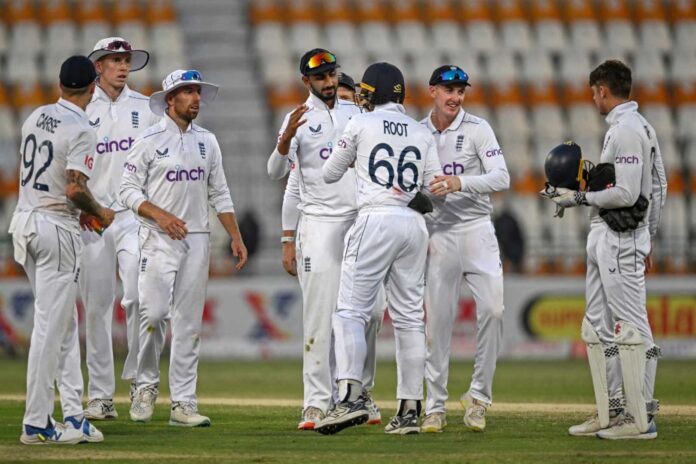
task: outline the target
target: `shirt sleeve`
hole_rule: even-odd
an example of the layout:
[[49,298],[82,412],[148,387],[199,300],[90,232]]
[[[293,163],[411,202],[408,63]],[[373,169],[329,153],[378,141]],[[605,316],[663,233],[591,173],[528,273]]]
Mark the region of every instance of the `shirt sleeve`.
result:
[[341,179],[350,166],[355,162],[357,154],[358,134],[358,129],[355,123],[355,119],[351,119],[346,126],[342,135],[328,159],[324,164],[323,169],[323,176],[324,180],[327,184],[334,183]]
[[[273,180],[279,180],[285,176],[290,172],[290,167],[296,158],[298,147],[297,137],[295,136],[291,141],[290,148],[287,155],[282,155],[278,150],[276,145],[267,162],[267,169],[269,177]],[[278,141],[279,141],[287,126],[290,114],[286,115],[278,135]]]
[[149,167],[153,159],[154,151],[146,140],[138,138],[133,145],[128,155],[125,163],[119,191],[119,198],[122,204],[133,211],[138,215],[138,210],[141,204],[148,199],[145,193],[145,189],[148,181],[148,175]]
[[662,210],[666,202],[667,190],[667,180],[663,162],[660,149],[656,142],[655,149],[655,155],[653,160],[652,175],[652,185],[650,207],[648,218],[650,235],[654,238],[657,233],[661,218]]
[[296,230],[297,225],[299,218],[299,212],[300,195],[298,174],[297,169],[293,168],[292,169],[289,175],[285,190],[282,207],[282,230]]
[[491,127],[487,122],[483,121],[479,126],[475,134],[475,147],[483,169],[483,173],[479,175],[465,175],[459,176],[461,183],[461,192],[484,194],[505,190],[509,188],[510,184],[510,177],[507,169],[502,150]]
[[443,175],[436,144],[434,139],[430,133],[429,135],[430,138],[426,155],[424,167],[424,175],[423,186],[426,188],[435,177]]
[[640,136],[630,128],[618,125],[613,132],[613,136],[608,149],[612,155],[615,171],[615,185],[602,191],[586,193],[586,200],[590,205],[608,209],[612,209],[631,206],[635,204],[641,192],[642,170],[644,161],[643,156],[643,147]]
[[225,213],[234,213],[234,206],[226,179],[222,163],[222,157],[220,148],[217,139],[210,133],[211,145],[213,149],[211,155],[211,171],[208,177],[208,200],[209,204],[218,214]]
[[91,176],[96,150],[96,146],[97,136],[94,130],[85,128],[84,130],[78,133],[76,137],[72,138],[68,141],[68,152],[67,157],[66,170],[71,170],[78,171],[84,174],[89,178]]

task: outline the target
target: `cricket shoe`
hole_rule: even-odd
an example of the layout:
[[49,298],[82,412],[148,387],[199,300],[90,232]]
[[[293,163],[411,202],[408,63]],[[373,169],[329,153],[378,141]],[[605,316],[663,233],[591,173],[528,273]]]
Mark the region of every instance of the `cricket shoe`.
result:
[[305,409],[302,414],[302,418],[297,427],[298,430],[314,430],[316,424],[320,422],[325,416],[323,412],[318,408],[310,406]]
[[416,434],[420,433],[420,427],[418,423],[418,416],[416,410],[409,410],[403,415],[397,415],[392,418],[385,428],[385,433],[399,435]]
[[486,425],[486,421],[485,416],[488,406],[483,402],[474,398],[468,391],[460,400],[460,402],[465,409],[465,412],[463,420],[469,430],[477,432],[484,432]]
[[444,412],[434,412],[427,415],[423,421],[421,427],[421,433],[438,433],[442,432],[447,425],[446,416]]
[[[585,422],[572,426],[568,429],[568,433],[572,436],[579,436],[577,437],[588,436],[595,437],[598,432],[602,429],[599,420],[598,412],[596,410]],[[621,418],[621,414],[610,412],[609,423],[609,427],[615,426]]]
[[115,408],[114,403],[112,399],[93,399],[88,402],[88,406],[84,413],[86,418],[92,420],[102,420],[115,419],[119,416]]
[[137,391],[137,383],[135,379],[132,379],[130,383],[129,392],[129,399],[131,404],[132,404],[135,398]]
[[173,402],[170,415],[169,425],[183,427],[207,427],[211,425],[211,422],[209,418],[198,413],[196,404],[192,402]]
[[24,425],[20,439],[21,443],[29,445],[38,445],[57,444],[61,445],[70,444],[77,444],[87,442],[82,431],[82,430],[56,423],[51,418],[46,428],[39,428],[28,425]]
[[81,420],[78,420],[76,416],[70,416],[65,418],[64,423],[66,429],[71,427],[77,430],[81,430],[86,441],[92,443],[102,442],[104,439],[104,435],[94,425],[90,423],[85,415]]
[[616,425],[599,431],[596,436],[603,439],[614,440],[636,439],[645,440],[653,439],[657,438],[657,430],[654,418],[650,420],[648,430],[643,433],[640,432],[635,422],[634,417],[625,412],[620,417],[620,419]]
[[158,388],[155,384],[154,386],[148,386],[137,390],[134,400],[131,405],[130,412],[130,417],[131,421],[140,422],[149,422],[151,419],[154,412],[154,408],[158,393]]
[[364,390],[363,392],[363,396],[365,399],[365,406],[368,410],[369,416],[367,423],[369,425],[376,425],[381,423],[381,413],[379,408],[374,400],[371,395],[371,392]]
[[325,435],[335,434],[346,428],[363,424],[369,420],[369,412],[365,405],[365,398],[361,396],[355,401],[343,401],[337,404],[334,409],[327,414],[325,418],[315,425],[314,430]]

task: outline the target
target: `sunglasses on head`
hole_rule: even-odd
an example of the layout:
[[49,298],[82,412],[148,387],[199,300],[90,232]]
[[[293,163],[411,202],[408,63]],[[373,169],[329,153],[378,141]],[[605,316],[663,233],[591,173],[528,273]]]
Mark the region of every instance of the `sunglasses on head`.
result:
[[188,70],[181,75],[180,80],[183,81],[203,81],[202,76],[200,72],[196,70]]
[[113,41],[106,45],[106,49],[109,50],[117,50],[121,49],[125,50],[130,51],[132,50],[132,46],[127,41],[119,40],[115,40],[117,41]]
[[306,67],[309,70],[315,69],[324,64],[331,64],[336,62],[336,57],[332,54],[328,52],[322,52],[314,55],[308,60]]
[[444,83],[454,81],[461,81],[468,82],[469,77],[467,73],[459,68],[455,68],[453,69],[449,69],[443,72],[438,76],[437,81],[439,83]]

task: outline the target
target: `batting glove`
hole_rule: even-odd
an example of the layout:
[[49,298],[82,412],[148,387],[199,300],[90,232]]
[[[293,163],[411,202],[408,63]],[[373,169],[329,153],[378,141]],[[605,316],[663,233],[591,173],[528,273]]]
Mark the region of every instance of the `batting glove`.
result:
[[585,192],[576,191],[564,188],[557,188],[555,192],[557,194],[551,198],[557,205],[564,208],[568,208],[583,205],[587,206],[588,204],[585,197]]

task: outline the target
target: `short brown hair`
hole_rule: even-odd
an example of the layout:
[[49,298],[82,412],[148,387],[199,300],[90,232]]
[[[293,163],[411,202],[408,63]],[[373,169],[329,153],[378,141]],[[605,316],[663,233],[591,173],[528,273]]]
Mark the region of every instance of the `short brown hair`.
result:
[[608,60],[597,66],[589,75],[589,86],[600,85],[606,85],[614,96],[621,98],[628,99],[630,95],[632,82],[631,71],[629,67],[619,60]]

